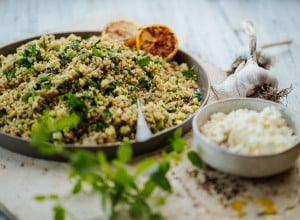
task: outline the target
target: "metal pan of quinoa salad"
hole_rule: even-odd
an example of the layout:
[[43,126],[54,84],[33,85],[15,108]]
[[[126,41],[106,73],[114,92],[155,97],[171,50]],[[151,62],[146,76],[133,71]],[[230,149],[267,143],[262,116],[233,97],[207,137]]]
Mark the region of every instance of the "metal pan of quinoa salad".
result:
[[[133,49],[120,42],[110,42],[101,39],[101,32],[76,32],[49,34],[39,36],[5,45],[0,48],[0,145],[5,148],[29,156],[54,160],[64,160],[60,155],[42,155],[31,143],[31,135],[33,127],[40,121],[54,122],[59,125],[52,129],[39,127],[49,138],[50,143],[62,143],[71,150],[81,148],[93,151],[102,150],[110,157],[114,156],[118,147],[123,141],[131,141],[135,155],[147,153],[166,145],[177,128],[182,128],[184,134],[191,128],[191,122],[195,112],[208,101],[210,84],[207,75],[195,58],[180,49],[173,60],[169,61],[159,56],[152,55],[142,50]],[[137,99],[139,99],[142,107],[144,116],[153,134],[151,138],[143,142],[135,141],[137,118]]]

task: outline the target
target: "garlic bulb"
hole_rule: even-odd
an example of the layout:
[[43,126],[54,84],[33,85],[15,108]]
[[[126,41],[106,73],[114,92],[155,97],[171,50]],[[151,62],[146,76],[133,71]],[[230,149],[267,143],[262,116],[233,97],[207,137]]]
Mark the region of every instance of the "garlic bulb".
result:
[[232,97],[244,97],[249,96],[255,93],[255,90],[258,86],[269,85],[272,87],[277,88],[278,84],[276,77],[272,74],[270,70],[260,67],[257,62],[257,57],[261,59],[261,62],[269,63],[269,56],[264,55],[261,53],[257,53],[256,46],[256,36],[253,25],[250,21],[244,22],[244,30],[248,35],[250,39],[250,56],[248,56],[247,61],[241,59],[240,62],[236,63],[236,67],[234,73],[228,76],[221,84],[212,86],[212,90],[218,99],[222,99]]
[[[266,69],[270,69],[276,62],[276,61],[275,57],[263,51],[263,48],[259,48],[256,52],[257,62],[258,66],[263,68]],[[232,64],[230,69],[226,71],[228,75],[233,74],[240,63],[244,62],[242,61],[247,61],[250,52],[248,47],[243,47],[237,52],[235,61]]]

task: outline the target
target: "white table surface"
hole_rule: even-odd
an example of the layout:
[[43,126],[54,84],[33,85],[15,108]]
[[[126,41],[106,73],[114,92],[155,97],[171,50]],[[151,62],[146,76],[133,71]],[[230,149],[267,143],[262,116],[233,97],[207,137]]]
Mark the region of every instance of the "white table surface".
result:
[[[300,1],[273,1],[269,0],[263,1],[222,1],[218,0],[212,1],[187,0],[183,1],[167,0],[151,0],[146,1],[138,0],[102,0],[98,1],[92,0],[85,1],[81,0],[0,0],[0,45],[22,38],[34,35],[53,31],[84,30],[100,30],[104,23],[117,18],[126,18],[134,20],[142,25],[153,23],[162,23],[171,27],[178,35],[180,47],[199,56],[214,65],[222,69],[228,69],[239,49],[246,44],[247,40],[240,28],[241,20],[250,19],[256,24],[258,44],[291,38],[295,41],[291,45],[266,50],[276,56],[278,61],[272,70],[277,75],[279,82],[279,87],[284,88],[288,87],[292,84],[293,90],[285,101],[286,106],[300,113],[300,79],[299,75],[300,69]],[[64,164],[35,159],[16,154],[0,147],[0,202],[4,203],[20,219],[51,219],[51,203],[38,203],[33,200],[34,195],[42,193],[46,194],[52,192],[59,193],[66,192],[70,186],[70,182],[67,177],[67,171]],[[83,216],[97,215],[96,207],[92,206],[92,210],[88,210],[74,202],[69,206],[77,207],[76,212]],[[87,201],[91,203],[97,203],[96,198],[80,198],[81,204]]]

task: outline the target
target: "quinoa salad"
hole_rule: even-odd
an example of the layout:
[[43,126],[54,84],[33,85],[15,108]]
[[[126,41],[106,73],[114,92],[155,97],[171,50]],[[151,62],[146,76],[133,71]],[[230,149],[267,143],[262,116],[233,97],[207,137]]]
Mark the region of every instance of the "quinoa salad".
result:
[[192,68],[188,67],[186,63],[168,62],[162,57],[152,55],[140,50],[132,49],[119,42],[102,41],[100,36],[93,36],[85,39],[72,34],[68,36],[56,39],[54,35],[44,35],[39,39],[28,42],[17,49],[16,53],[5,56],[0,55],[0,131],[30,140],[33,125],[46,115],[52,119],[62,118],[71,114],[79,115],[80,121],[76,127],[62,129],[51,134],[51,142],[56,142],[78,144],[101,144],[135,139],[137,116],[137,110],[136,99],[140,99],[146,121],[154,133],[181,123],[198,109],[201,101],[201,94],[196,82],[196,76]]

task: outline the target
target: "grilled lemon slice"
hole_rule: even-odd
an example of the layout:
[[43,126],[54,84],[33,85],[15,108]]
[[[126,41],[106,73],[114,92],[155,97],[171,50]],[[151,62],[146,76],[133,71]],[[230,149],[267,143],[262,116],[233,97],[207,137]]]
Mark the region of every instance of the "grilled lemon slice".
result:
[[158,24],[155,24],[142,28],[139,32],[136,37],[136,45],[137,49],[143,50],[150,53],[154,55],[158,55],[164,57],[169,61],[173,59],[173,58],[176,54],[178,50],[178,41],[177,37],[173,31],[168,27],[164,25]]
[[126,45],[131,46],[135,45],[136,36],[139,30],[139,27],[135,22],[127,20],[116,20],[107,24],[104,28],[102,34],[103,39],[111,41],[123,41]]

